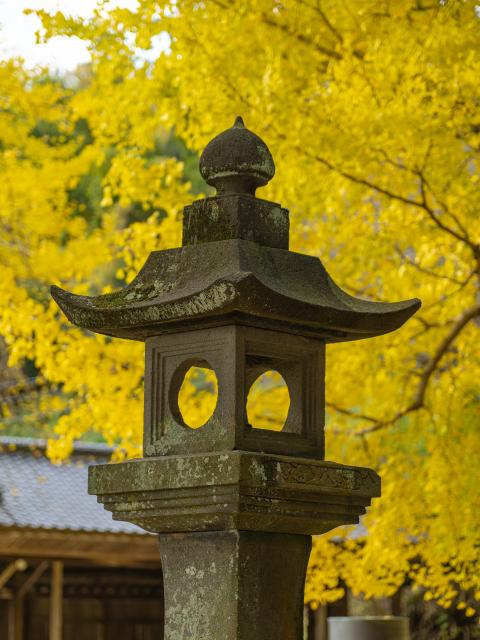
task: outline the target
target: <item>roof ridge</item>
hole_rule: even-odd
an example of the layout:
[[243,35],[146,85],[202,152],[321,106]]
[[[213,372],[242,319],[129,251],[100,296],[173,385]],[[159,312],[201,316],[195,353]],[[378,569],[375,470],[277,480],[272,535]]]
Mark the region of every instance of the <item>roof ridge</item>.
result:
[[[45,450],[47,446],[48,440],[44,438],[38,438],[11,436],[0,436],[0,447],[14,447],[15,450],[30,451],[37,449]],[[113,452],[114,448],[105,443],[94,442],[74,441],[73,450],[72,454],[100,454],[109,455]]]

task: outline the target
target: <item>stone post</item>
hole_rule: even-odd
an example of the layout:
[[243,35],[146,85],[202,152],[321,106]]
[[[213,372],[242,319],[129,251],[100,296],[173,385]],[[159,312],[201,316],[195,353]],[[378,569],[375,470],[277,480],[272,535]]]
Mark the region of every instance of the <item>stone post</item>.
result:
[[[95,297],[78,296],[53,286],[52,295],[70,320],[81,327],[116,337],[146,341],[144,458],[116,464],[98,465],[89,469],[89,489],[117,519],[128,521],[159,535],[165,590],[165,640],[301,640],[304,583],[312,534],[321,534],[339,525],[356,523],[374,497],[380,496],[380,479],[374,471],[324,461],[324,376],[326,343],[373,337],[399,328],[419,307],[418,299],[389,304],[353,299],[335,285],[318,259],[289,251],[289,213],[278,204],[255,197],[256,189],[273,178],[275,167],[268,147],[237,118],[233,127],[211,140],[199,161],[203,178],[218,191],[216,196],[197,201],[184,209],[182,248],[153,252],[133,282],[118,292]],[[282,432],[255,429],[247,420],[246,399],[252,382],[267,369],[281,373],[290,393],[290,408]],[[218,381],[218,401],[212,416],[200,429],[191,429],[183,420],[178,401],[179,388],[189,367],[198,365],[213,369]]]
[[341,617],[328,619],[329,636],[330,640],[409,640],[410,636],[409,631],[408,618],[396,616],[364,616],[360,617]]

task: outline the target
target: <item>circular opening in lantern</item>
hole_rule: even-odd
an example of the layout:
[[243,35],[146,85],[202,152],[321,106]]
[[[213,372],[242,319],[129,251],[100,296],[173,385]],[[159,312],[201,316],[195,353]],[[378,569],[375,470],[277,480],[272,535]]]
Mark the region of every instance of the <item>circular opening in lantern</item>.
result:
[[283,429],[287,418],[290,406],[290,396],[287,384],[281,374],[277,371],[273,370],[269,370],[258,376],[251,386],[248,394],[246,407],[248,424],[253,428],[279,432]]
[[213,369],[205,361],[205,366],[191,365],[184,374],[180,377],[181,381],[176,396],[176,407],[172,407],[174,415],[177,413],[175,410],[178,406],[178,412],[182,423],[186,426],[192,429],[197,429],[205,425],[212,416],[216,408],[218,397],[218,382],[217,377]]

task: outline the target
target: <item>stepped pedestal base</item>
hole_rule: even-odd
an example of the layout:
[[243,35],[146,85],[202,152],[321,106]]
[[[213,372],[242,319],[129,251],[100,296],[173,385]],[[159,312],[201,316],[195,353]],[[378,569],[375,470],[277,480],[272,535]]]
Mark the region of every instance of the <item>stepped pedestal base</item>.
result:
[[152,457],[115,464],[93,466],[89,470],[89,489],[117,519],[132,522],[145,529],[159,534],[165,593],[165,640],[302,640],[304,582],[311,544],[311,534],[323,533],[339,525],[356,523],[374,496],[380,495],[380,479],[372,470],[335,464],[319,460],[239,451],[221,453]]

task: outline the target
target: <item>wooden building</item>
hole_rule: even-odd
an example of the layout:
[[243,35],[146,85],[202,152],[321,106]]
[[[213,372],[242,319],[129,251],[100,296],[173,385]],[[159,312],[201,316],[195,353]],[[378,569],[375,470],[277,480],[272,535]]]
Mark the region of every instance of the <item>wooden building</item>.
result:
[[161,640],[163,631],[163,586],[157,538],[128,523],[115,522],[94,497],[87,495],[87,468],[89,464],[108,461],[111,451],[107,446],[96,444],[78,444],[69,462],[63,465],[52,465],[45,455],[45,442],[27,439],[2,437],[0,441],[0,603],[0,639],[9,640]]

